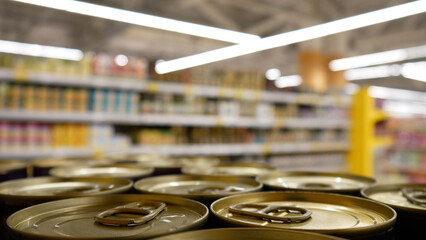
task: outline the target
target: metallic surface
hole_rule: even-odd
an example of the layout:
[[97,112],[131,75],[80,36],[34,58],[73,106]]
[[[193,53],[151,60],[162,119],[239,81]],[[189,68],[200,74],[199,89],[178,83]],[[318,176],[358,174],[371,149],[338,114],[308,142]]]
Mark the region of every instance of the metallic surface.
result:
[[[391,208],[383,204],[361,198],[337,194],[306,192],[262,192],[258,193],[251,193],[225,197],[214,202],[211,206],[212,213],[221,221],[226,225],[237,226],[263,227],[267,228],[282,229],[302,230],[310,232],[329,234],[342,237],[355,238],[361,238],[379,235],[389,231],[394,225],[396,221],[396,212]],[[236,204],[254,204],[288,206],[309,209],[312,213],[310,218],[305,221],[299,222],[291,222],[268,220],[231,213],[228,208]],[[284,216],[300,216],[304,212],[282,211],[277,211],[272,213],[273,215]],[[256,208],[247,208],[246,211],[256,211]]]
[[43,202],[66,198],[93,195],[98,195],[119,193],[123,193],[127,191],[131,188],[133,183],[132,180],[112,178],[68,178],[46,177],[33,177],[35,178],[30,178],[7,181],[0,184],[0,203],[8,205],[21,205],[28,206]]
[[351,194],[360,194],[360,189],[367,187],[376,182],[375,179],[357,175],[341,173],[315,172],[282,172],[272,175],[265,175],[257,177],[256,180],[263,183],[266,188],[277,190],[309,191],[334,193]]
[[219,240],[217,239],[226,240],[234,240],[238,239],[251,240],[296,240],[341,240],[344,238],[339,238],[334,236],[298,231],[279,229],[251,228],[224,228],[220,229],[216,229],[200,230],[190,231],[182,233],[178,233],[155,238],[152,240]]
[[[15,213],[8,218],[7,223],[9,227],[13,232],[13,236],[22,239],[66,239],[70,238],[75,239],[143,239],[170,233],[195,229],[201,227],[207,219],[208,214],[208,210],[206,206],[193,200],[177,197],[145,194],[129,195],[117,195],[99,196],[60,200],[41,204],[21,210]],[[154,219],[143,224],[134,226],[113,226],[97,223],[94,218],[100,213],[106,210],[131,203],[140,201],[161,202],[165,203],[166,209],[158,214]],[[135,214],[129,213],[115,214],[114,218],[130,218],[135,216]],[[151,208],[145,206],[144,208],[148,210]]]
[[57,177],[104,177],[125,178],[136,179],[148,176],[154,172],[153,168],[145,167],[129,164],[110,164],[108,165],[92,165],[63,167],[53,168],[49,171],[49,175]]
[[364,189],[360,192],[364,197],[384,203],[390,206],[394,209],[410,213],[421,214],[426,217],[426,207],[418,204],[414,203],[405,197],[403,193],[403,189],[412,188],[418,189],[422,189],[426,192],[426,184],[414,183],[412,184],[385,184],[375,185]]
[[227,176],[229,177],[211,176],[177,175],[165,175],[167,176],[149,177],[135,182],[134,187],[137,191],[144,193],[166,194],[190,198],[197,200],[215,200],[225,196],[257,191],[261,190],[262,184],[250,178]]

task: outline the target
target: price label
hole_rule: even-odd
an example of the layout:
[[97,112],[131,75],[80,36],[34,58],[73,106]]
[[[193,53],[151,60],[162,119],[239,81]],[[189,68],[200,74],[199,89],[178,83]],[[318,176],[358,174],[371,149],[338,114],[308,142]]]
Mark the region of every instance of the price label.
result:
[[274,123],[274,127],[277,128],[283,128],[285,125],[285,119],[283,118],[276,118]]
[[191,85],[186,85],[184,89],[184,94],[188,96],[192,96],[194,92],[194,87]]
[[242,89],[234,89],[233,94],[233,98],[235,99],[242,100],[243,98],[244,93]]
[[157,93],[158,91],[158,87],[159,89],[158,83],[153,82],[149,82],[147,85],[147,92],[150,93]]
[[270,144],[264,144],[262,147],[262,153],[265,155],[269,155],[271,152],[271,148]]
[[225,98],[226,96],[227,89],[223,87],[219,87],[221,88],[218,88],[218,90],[217,94],[218,98]]
[[261,99],[262,95],[262,91],[256,90],[254,90],[253,93],[253,100],[255,101],[259,101]]
[[217,118],[216,119],[216,126],[219,127],[223,127],[224,125],[223,119],[219,117]]
[[28,80],[28,76],[27,71],[23,68],[19,67],[14,70],[14,80],[17,82],[27,82]]

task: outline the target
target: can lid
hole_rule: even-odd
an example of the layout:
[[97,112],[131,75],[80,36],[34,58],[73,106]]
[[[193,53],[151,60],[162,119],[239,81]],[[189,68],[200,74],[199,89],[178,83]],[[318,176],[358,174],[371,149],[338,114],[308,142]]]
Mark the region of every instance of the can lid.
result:
[[38,159],[32,160],[29,164],[30,166],[37,167],[47,168],[56,167],[68,166],[79,165],[83,165],[102,164],[100,163],[105,164],[110,163],[110,160],[102,159],[77,158],[47,158],[43,159]]
[[232,225],[284,229],[302,230],[320,233],[330,234],[343,237],[368,236],[385,232],[393,227],[396,220],[396,212],[391,208],[383,204],[373,201],[356,197],[338,194],[307,192],[263,192],[259,193],[249,193],[225,197],[215,201],[211,206],[212,213],[222,220]]
[[275,189],[294,190],[315,191],[335,193],[347,193],[359,191],[363,188],[375,183],[375,179],[362,176],[342,173],[314,172],[281,172],[276,174],[259,176],[255,179],[264,184],[264,185]]
[[36,205],[19,211],[11,215],[7,220],[7,225],[11,228],[13,233],[30,238],[69,239],[142,239],[180,231],[195,229],[203,225],[207,219],[208,211],[206,206],[193,200],[170,196],[143,194],[114,195],[85,197],[53,201]]
[[266,239],[273,240],[279,240],[283,239],[290,240],[298,240],[302,239],[317,240],[344,240],[341,238],[329,235],[298,231],[279,229],[251,228],[223,228],[219,229],[211,229],[190,231],[182,233],[177,233],[155,238],[151,240],[185,240],[189,239],[194,240],[217,240],[215,239],[228,240],[242,239],[249,240],[262,240]]
[[183,167],[181,171],[185,174],[196,175],[221,176],[240,176],[255,177],[260,175],[269,174],[276,172],[278,170],[274,167],[270,166],[266,164],[252,163],[224,163],[209,167]]
[[59,177],[104,177],[127,178],[138,178],[150,175],[154,171],[153,168],[137,166],[138,165],[124,164],[109,164],[107,165],[93,165],[77,166],[59,167],[51,169],[48,173],[52,176]]
[[0,161],[0,174],[4,174],[8,173],[8,172],[13,170],[26,168],[27,164],[27,163],[22,161],[16,160],[4,160]]
[[242,193],[258,191],[262,189],[262,184],[250,178],[227,176],[229,177],[213,176],[205,176],[185,175],[179,174],[181,175],[170,175],[146,178],[138,181],[134,184],[134,188],[139,191],[145,193],[165,194],[186,197],[194,199],[205,198],[217,199],[221,197]]
[[42,200],[50,200],[91,195],[99,195],[125,192],[131,188],[133,182],[127,179],[109,178],[68,178],[46,177],[35,177],[33,178],[11,180],[1,183],[0,184],[0,199],[26,199],[31,200],[35,199]]
[[421,214],[426,214],[426,184],[416,183],[409,183],[405,184],[379,184],[363,189],[361,193],[364,197],[384,203],[398,210],[402,211],[411,212],[415,212]]

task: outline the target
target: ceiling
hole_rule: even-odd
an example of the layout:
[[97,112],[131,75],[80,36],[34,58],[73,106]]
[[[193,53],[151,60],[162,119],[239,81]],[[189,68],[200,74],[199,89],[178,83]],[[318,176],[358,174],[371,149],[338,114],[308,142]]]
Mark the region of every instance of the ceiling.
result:
[[[207,39],[106,20],[4,0],[0,0],[0,39],[82,49],[84,51],[103,51],[115,54],[120,53],[145,57],[152,60],[161,59],[169,60],[231,45],[230,43]],[[89,2],[175,19],[254,34],[265,37],[383,8],[408,2],[404,0],[359,0],[355,1],[341,0],[181,0],[128,0],[124,1],[112,0],[98,1],[92,0]],[[240,69],[255,69],[264,71],[272,67],[279,68],[284,75],[296,74],[297,70],[297,55],[300,50],[320,50],[331,55],[352,56],[388,50],[422,45],[426,45],[426,13],[409,17],[301,43],[273,49],[211,64],[213,66]],[[398,77],[358,81],[358,83],[403,88],[421,91],[426,91],[426,83]]]

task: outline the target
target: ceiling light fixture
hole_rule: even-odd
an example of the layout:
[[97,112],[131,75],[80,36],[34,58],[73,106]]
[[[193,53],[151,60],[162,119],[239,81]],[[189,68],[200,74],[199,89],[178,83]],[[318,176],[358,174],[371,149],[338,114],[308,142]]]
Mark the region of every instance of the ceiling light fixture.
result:
[[206,64],[253,53],[278,47],[322,37],[334,34],[364,27],[397,19],[421,13],[426,11],[426,0],[421,0],[394,6],[342,19],[305,28],[260,39],[210,51],[159,63],[155,67],[156,72],[162,74],[175,71]]
[[281,73],[279,69],[275,68],[270,68],[272,69],[268,69],[265,73],[266,80],[267,79],[273,81],[278,79],[281,75]]
[[419,81],[426,82],[426,63],[424,60],[423,62],[407,63],[402,65],[401,74],[403,77]]
[[13,54],[33,56],[40,57],[52,58],[68,60],[76,61],[80,61],[84,55],[81,50],[68,48],[48,46],[36,44],[23,43],[17,42],[12,41],[0,40],[0,52]]
[[260,37],[256,35],[218,28],[187,22],[166,18],[146,14],[120,9],[85,2],[70,0],[12,0],[14,1],[50,8],[100,18],[137,25],[165,30],[201,37],[213,39],[227,42],[236,43],[248,42],[254,40],[260,39]]
[[358,80],[371,79],[393,77],[398,76],[402,76],[406,78],[418,81],[426,82],[426,60],[421,62],[413,62],[401,64],[386,65],[370,67],[351,69],[345,71],[344,74],[345,79],[351,81]]
[[384,87],[376,86],[370,86],[368,90],[370,96],[374,98],[393,100],[405,101],[414,102],[421,102],[426,103],[426,93],[424,92],[414,91],[402,89]]
[[298,75],[292,75],[288,76],[282,76],[277,79],[274,83],[277,88],[282,88],[299,86],[302,82],[302,78]]
[[369,66],[382,64],[402,61],[406,60],[426,57],[426,45],[420,46],[402,49],[399,49],[381,52],[363,55],[345,58],[339,59],[334,60],[329,63],[329,68],[333,71],[339,71],[356,68]]

